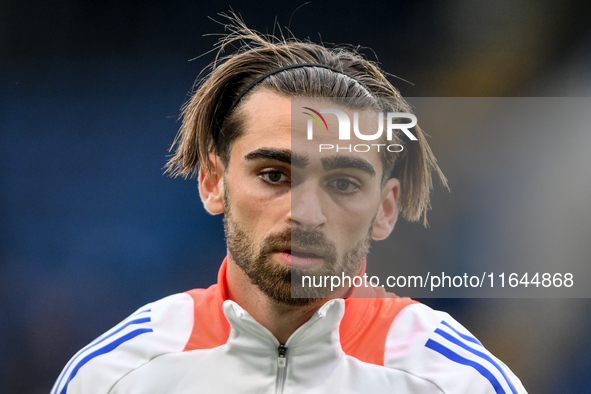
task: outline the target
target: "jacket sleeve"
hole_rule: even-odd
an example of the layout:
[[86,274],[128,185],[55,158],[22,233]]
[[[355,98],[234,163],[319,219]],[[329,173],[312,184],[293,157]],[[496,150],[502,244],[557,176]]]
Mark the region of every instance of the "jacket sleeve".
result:
[[406,371],[416,376],[430,381],[447,394],[469,393],[474,394],[526,394],[526,390],[520,381],[505,364],[492,355],[472,334],[446,313],[435,311],[422,304],[413,304],[404,308],[394,320],[387,337],[385,351],[385,366]]
[[139,309],[122,322],[93,341],[73,356],[67,364],[53,386],[51,394],[69,394],[108,393],[117,381],[136,368],[164,353],[182,351],[191,332],[193,321],[193,300],[186,294],[176,294],[147,305]]

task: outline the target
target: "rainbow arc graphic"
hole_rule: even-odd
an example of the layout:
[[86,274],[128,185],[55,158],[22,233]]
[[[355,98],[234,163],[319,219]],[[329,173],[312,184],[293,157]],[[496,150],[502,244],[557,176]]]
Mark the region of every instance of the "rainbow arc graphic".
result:
[[[322,124],[323,123],[327,131],[328,131],[328,127],[326,122],[323,116],[317,111],[311,108],[307,107],[301,107],[303,108],[310,111],[314,113],[315,115],[312,114],[308,112],[304,112],[302,113],[308,115],[311,117],[318,123],[322,131],[324,128]],[[322,120],[322,123],[319,121]]]

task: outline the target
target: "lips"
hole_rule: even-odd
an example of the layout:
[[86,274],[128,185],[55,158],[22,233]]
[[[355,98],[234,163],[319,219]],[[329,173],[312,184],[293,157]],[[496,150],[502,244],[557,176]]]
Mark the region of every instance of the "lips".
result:
[[315,248],[304,247],[298,246],[292,244],[290,249],[281,250],[283,253],[287,253],[297,257],[306,258],[323,258],[324,254],[319,250]]
[[312,253],[302,252],[294,250],[288,250],[284,252],[291,254],[293,256],[295,256],[305,258],[322,258],[322,256]]
[[319,252],[315,251],[307,250],[303,248],[296,248],[298,249],[292,247],[291,249],[276,250],[277,255],[287,264],[296,267],[305,268],[309,268],[315,266],[319,264],[323,261],[323,256]]

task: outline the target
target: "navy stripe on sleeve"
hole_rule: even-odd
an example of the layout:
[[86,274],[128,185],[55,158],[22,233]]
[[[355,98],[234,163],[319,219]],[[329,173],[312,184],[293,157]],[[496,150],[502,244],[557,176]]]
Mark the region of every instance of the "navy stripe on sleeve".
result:
[[[153,332],[152,328],[138,328],[105,345],[89,354],[88,351],[115,336],[126,328],[133,325],[138,325],[151,322],[150,316],[142,317],[137,316],[141,314],[151,312],[150,308],[138,312],[130,316],[127,320],[122,322],[114,331],[105,334],[99,337],[92,342],[75,355],[67,364],[52,391],[52,394],[57,394],[59,389],[65,377],[68,376],[65,385],[59,393],[62,394],[66,393],[69,383],[76,375],[81,367],[96,357],[109,352],[113,350],[122,344],[134,338],[139,335],[149,332]],[[75,364],[75,366],[70,371],[70,367]],[[79,360],[85,353],[85,357]]]
[[497,394],[507,394],[503,388],[500,383],[496,378],[487,368],[480,364],[474,361],[467,359],[444,346],[438,342],[431,339],[429,339],[425,345],[426,347],[431,349],[441,354],[452,361],[464,365],[469,366],[473,368],[477,371],[490,382],[494,389]]

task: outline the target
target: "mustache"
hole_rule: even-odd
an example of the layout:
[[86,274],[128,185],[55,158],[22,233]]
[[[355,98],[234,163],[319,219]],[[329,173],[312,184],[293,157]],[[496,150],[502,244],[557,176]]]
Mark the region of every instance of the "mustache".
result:
[[295,227],[292,228],[289,228],[281,232],[267,235],[262,241],[264,254],[269,254],[278,249],[295,246],[317,250],[321,250],[325,258],[330,259],[336,259],[336,245],[330,240],[326,236],[322,231],[305,231]]

